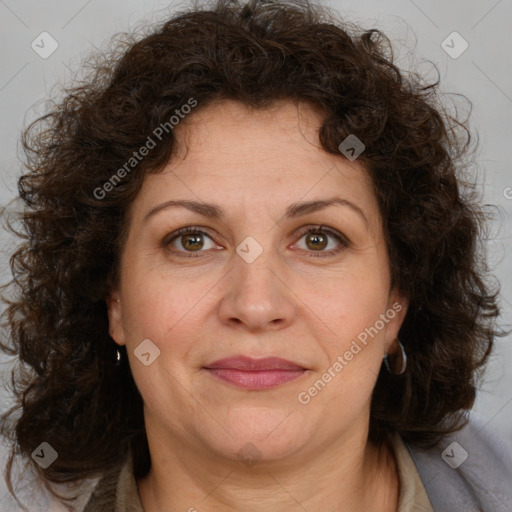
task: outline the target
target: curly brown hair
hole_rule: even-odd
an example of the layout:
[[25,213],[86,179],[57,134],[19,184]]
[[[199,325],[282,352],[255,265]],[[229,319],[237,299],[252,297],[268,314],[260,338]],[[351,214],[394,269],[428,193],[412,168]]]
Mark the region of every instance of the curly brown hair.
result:
[[[497,335],[498,291],[491,286],[482,244],[489,215],[482,205],[476,185],[466,174],[472,139],[467,121],[448,114],[439,97],[439,79],[429,85],[419,73],[401,71],[395,64],[390,39],[377,29],[365,30],[330,11],[301,0],[250,0],[248,4],[219,0],[214,5],[196,6],[154,27],[141,38],[124,34],[117,46],[94,56],[91,74],[71,88],[22,134],[27,170],[17,183],[24,209],[20,216],[22,229],[13,230],[24,239],[10,259],[14,296],[4,299],[9,339],[1,347],[20,361],[11,378],[17,404],[3,416],[2,433],[15,443],[5,472],[9,487],[13,457],[23,455],[48,482],[69,482],[98,475],[123,461],[130,448],[133,452],[135,477],[146,476],[151,466],[140,397],[125,356],[116,367],[116,346],[109,334],[106,299],[119,280],[119,259],[128,228],[127,215],[147,173],[158,173],[172,156],[176,138],[171,131],[125,176],[100,197],[97,192],[147,140],[148,136],[192,97],[198,102],[194,112],[216,100],[234,99],[261,110],[281,99],[308,101],[322,108],[326,115],[318,136],[326,152],[340,155],[339,144],[354,133],[367,147],[358,159],[371,175],[384,224],[393,284],[409,299],[409,309],[399,334],[410,361],[405,375],[398,377],[381,370],[371,404],[370,439],[379,444],[396,432],[412,445],[427,447],[464,425],[475,398],[477,382]],[[44,440],[59,453],[57,461],[43,471],[29,455]],[[17,410],[20,417],[8,422]]]

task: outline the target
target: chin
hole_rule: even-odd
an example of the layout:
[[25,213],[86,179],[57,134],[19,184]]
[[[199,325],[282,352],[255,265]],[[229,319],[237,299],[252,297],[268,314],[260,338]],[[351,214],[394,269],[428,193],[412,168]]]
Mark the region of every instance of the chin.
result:
[[293,455],[303,447],[308,445],[310,435],[304,425],[297,424],[297,416],[284,410],[270,410],[262,411],[258,409],[249,414],[247,410],[245,415],[231,414],[228,422],[218,421],[223,427],[219,433],[219,427],[214,430],[221,435],[212,439],[213,430],[210,425],[203,425],[205,431],[200,434],[213,451],[226,458],[244,462],[250,465],[258,461],[278,461]]

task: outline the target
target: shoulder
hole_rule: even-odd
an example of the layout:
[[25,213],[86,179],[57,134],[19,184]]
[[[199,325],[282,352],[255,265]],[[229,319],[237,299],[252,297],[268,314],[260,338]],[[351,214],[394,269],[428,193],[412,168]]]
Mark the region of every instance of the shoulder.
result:
[[499,437],[493,430],[489,422],[472,412],[469,416],[469,422],[459,431],[445,437],[438,445],[430,449],[415,448],[405,443],[417,468],[429,497],[436,511],[443,512],[463,511],[468,512],[512,512],[512,443]]
[[131,450],[128,450],[123,462],[105,472],[102,478],[95,487],[89,498],[85,507],[81,512],[143,512],[133,468],[133,454]]
[[131,453],[122,464],[117,465],[106,471],[104,473],[101,479],[90,494],[86,504],[81,512],[113,512],[119,510],[118,503],[119,484],[122,474],[129,470],[131,475],[132,468],[131,463]]

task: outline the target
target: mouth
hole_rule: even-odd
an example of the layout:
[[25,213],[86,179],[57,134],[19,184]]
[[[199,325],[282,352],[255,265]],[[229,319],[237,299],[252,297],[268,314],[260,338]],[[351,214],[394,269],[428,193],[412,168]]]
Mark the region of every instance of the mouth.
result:
[[272,388],[301,377],[309,370],[297,363],[276,357],[270,357],[262,359],[255,359],[244,356],[237,356],[230,358],[222,359],[209,364],[203,368],[209,372],[213,377],[241,388],[254,390]]

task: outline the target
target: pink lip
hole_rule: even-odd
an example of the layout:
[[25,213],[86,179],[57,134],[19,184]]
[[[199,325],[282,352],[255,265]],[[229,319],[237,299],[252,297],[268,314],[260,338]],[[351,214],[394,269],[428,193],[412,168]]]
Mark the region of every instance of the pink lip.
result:
[[269,357],[260,359],[256,359],[245,356],[237,356],[218,360],[205,366],[206,369],[219,368],[226,368],[240,370],[304,370],[305,368],[298,364],[278,357]]
[[209,364],[205,367],[213,376],[242,388],[247,389],[267,389],[298,378],[305,373],[307,369],[295,363],[276,357],[271,357],[260,359],[255,359],[244,356],[238,356],[219,360]]

